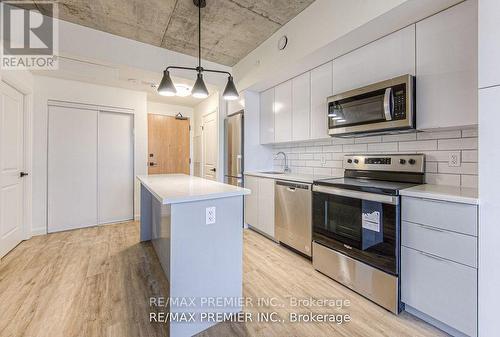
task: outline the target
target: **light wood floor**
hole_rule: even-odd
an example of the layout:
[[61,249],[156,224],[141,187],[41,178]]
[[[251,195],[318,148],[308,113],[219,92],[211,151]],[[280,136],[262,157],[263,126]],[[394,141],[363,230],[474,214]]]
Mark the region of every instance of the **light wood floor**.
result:
[[[149,323],[149,296],[168,296],[168,284],[150,243],[139,243],[139,229],[137,223],[127,223],[65,232],[36,237],[21,244],[0,261],[0,336],[5,337],[69,337],[73,336],[98,337],[115,336],[119,337],[168,336],[167,326],[160,323]],[[341,325],[321,323],[222,323],[200,334],[199,337],[248,336],[445,336],[442,332],[405,313],[395,316],[314,270],[310,262],[252,231],[246,230],[244,240],[244,295],[253,298],[254,306],[245,307],[245,312],[277,312],[280,317],[287,320],[290,312],[349,313],[352,321]],[[351,303],[349,307],[341,310],[313,307],[292,308],[288,303],[293,295],[298,298],[333,299],[348,299]],[[275,297],[284,307],[259,307],[255,305],[257,298]]]

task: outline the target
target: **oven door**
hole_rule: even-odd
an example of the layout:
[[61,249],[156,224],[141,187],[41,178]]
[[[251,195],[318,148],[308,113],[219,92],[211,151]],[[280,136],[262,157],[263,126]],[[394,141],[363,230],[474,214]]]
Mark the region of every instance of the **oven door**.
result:
[[333,187],[313,185],[313,240],[320,244],[343,253],[351,257],[383,271],[395,275],[399,274],[398,262],[399,258],[399,197],[356,191]]

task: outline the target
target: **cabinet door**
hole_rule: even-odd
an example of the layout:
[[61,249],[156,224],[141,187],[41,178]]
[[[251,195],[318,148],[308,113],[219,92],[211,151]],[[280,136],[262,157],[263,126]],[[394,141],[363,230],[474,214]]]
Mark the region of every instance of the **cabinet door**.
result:
[[309,139],[310,131],[310,113],[311,109],[310,80],[310,71],[297,77],[292,80],[292,141],[306,140]]
[[251,189],[251,194],[245,195],[245,223],[250,224],[251,226],[258,227],[258,222],[259,217],[258,215],[259,211],[258,207],[259,191],[259,178],[251,176],[245,176],[245,184],[244,182],[245,188]]
[[315,139],[328,138],[327,113],[327,98],[332,95],[332,86],[333,66],[332,62],[330,62],[312,70],[310,75],[311,77],[311,98],[310,131],[310,138]]
[[273,143],[274,141],[274,87],[265,91],[260,94],[260,144],[266,144]]
[[340,93],[374,83],[402,75],[409,74],[415,75],[415,26],[411,25],[342,56],[333,61],[334,70],[333,83],[333,88],[334,94]]
[[419,22],[416,26],[417,46],[417,79],[416,83],[417,111],[417,128],[422,129],[465,126],[477,124],[477,16],[476,1],[469,0]]
[[481,0],[479,8],[479,64],[479,87],[483,88],[485,87],[499,85],[500,83],[500,62],[497,61],[500,59],[500,43],[498,43],[498,26],[500,15],[500,1],[496,0]]
[[274,189],[275,181],[272,179],[263,178],[259,178],[259,219],[257,228],[269,236],[274,238],[275,234],[274,221],[275,206],[274,197],[275,193]]
[[286,142],[292,140],[292,81],[290,80],[275,87],[274,113],[275,115],[274,120],[275,138],[275,142]]

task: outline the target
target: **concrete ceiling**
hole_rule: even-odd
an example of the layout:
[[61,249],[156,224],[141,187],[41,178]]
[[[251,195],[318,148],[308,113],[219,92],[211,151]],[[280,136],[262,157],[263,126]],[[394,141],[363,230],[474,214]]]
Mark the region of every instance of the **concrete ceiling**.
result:
[[[59,0],[59,18],[77,24],[193,56],[197,56],[198,18],[197,9],[191,0]],[[311,4],[315,0],[206,0],[207,6],[202,11],[202,58],[224,65],[232,66],[269,37],[277,30]],[[44,0],[33,0],[42,12]]]

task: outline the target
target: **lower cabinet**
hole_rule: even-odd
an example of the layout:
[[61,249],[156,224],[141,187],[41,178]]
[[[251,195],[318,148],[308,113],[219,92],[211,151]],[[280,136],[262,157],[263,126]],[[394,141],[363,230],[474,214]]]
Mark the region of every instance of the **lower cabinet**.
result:
[[274,212],[275,208],[274,199],[274,193],[275,183],[274,179],[251,176],[245,176],[245,187],[251,190],[251,194],[245,196],[245,222],[253,228],[266,235],[274,239],[275,235]]
[[[401,298],[410,312],[415,309],[417,315],[424,319],[431,318],[430,322],[454,335],[460,335],[477,336],[477,236],[477,206],[457,203],[451,203],[426,199],[407,197],[403,197],[402,205],[401,258]],[[446,210],[454,210],[448,216],[442,212]],[[460,220],[454,219],[457,213],[462,215]],[[440,210],[430,214],[429,209]],[[421,208],[423,202],[427,207]],[[414,210],[420,208],[420,213]]]

